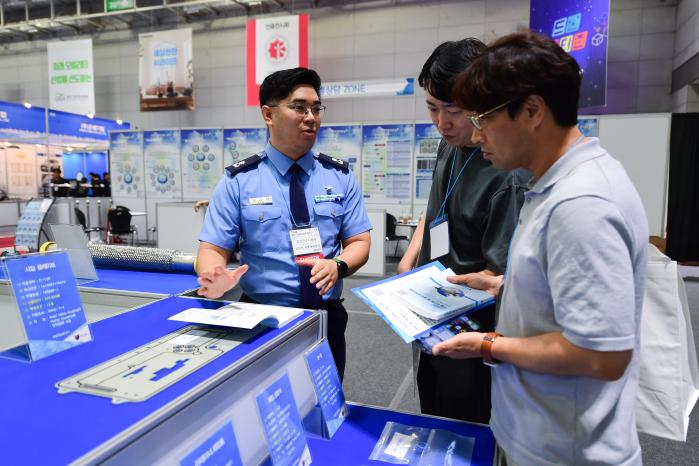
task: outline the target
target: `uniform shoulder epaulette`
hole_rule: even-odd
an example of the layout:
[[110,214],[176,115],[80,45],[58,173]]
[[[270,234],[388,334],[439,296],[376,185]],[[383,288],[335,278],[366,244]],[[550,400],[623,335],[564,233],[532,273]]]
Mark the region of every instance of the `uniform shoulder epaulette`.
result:
[[318,153],[318,158],[321,162],[325,162],[336,168],[340,169],[340,170],[349,172],[349,163],[341,159],[335,158],[328,155],[322,153]]
[[241,160],[225,168],[225,169],[231,177],[249,168],[254,166],[260,162],[263,158],[261,154],[256,154],[243,160]]

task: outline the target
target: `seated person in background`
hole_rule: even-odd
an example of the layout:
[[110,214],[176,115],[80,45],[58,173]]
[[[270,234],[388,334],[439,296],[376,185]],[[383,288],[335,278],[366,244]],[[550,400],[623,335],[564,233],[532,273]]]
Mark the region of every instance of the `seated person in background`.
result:
[[[437,259],[458,274],[483,271],[493,275],[503,274],[505,268],[509,243],[523,199],[523,194],[529,175],[525,172],[510,172],[497,169],[486,159],[477,144],[471,142],[472,126],[467,112],[452,101],[451,92],[455,77],[485,50],[485,45],[477,39],[470,38],[459,41],[444,43],[438,46],[423,66],[417,82],[426,90],[426,105],[433,123],[443,137],[438,148],[437,161],[425,216],[421,219],[399,268],[399,273]],[[422,413],[487,424],[490,416],[490,370],[479,361],[461,361],[421,353],[417,375],[417,381]],[[489,331],[494,329],[495,310],[493,305],[472,314],[473,319]],[[447,243],[446,254],[435,250]],[[446,226],[447,234],[438,233]]]
[[55,167],[51,169],[51,181],[49,181],[53,184],[63,184],[68,183],[66,179],[62,177],[62,171],[59,167]]

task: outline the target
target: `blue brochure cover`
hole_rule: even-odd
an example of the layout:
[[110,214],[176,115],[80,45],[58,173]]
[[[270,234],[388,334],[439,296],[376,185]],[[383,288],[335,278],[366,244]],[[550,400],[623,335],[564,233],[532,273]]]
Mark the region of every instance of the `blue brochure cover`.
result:
[[75,279],[70,268],[67,252],[54,253],[29,255],[5,260],[7,275],[10,280],[26,335],[32,360],[37,360],[92,340]]
[[242,466],[240,455],[232,425],[229,421],[188,454],[179,462],[180,466]]
[[306,466],[311,464],[311,458],[301,420],[297,408],[288,376],[286,373],[256,397],[260,417],[267,441],[273,466]]
[[343,422],[347,415],[347,408],[341,382],[328,342],[325,338],[321,343],[307,353],[306,359],[319,403],[328,439],[332,438]]

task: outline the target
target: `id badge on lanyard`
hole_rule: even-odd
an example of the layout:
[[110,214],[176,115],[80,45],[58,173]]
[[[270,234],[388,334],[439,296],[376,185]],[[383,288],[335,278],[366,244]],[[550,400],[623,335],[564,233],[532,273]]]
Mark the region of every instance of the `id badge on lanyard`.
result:
[[315,261],[324,257],[322,251],[322,242],[318,228],[314,227],[291,229],[289,232],[296,263],[301,265],[312,266]]
[[448,219],[446,215],[443,215],[431,221],[429,225],[430,231],[430,260],[434,260],[449,253],[450,247],[449,236]]

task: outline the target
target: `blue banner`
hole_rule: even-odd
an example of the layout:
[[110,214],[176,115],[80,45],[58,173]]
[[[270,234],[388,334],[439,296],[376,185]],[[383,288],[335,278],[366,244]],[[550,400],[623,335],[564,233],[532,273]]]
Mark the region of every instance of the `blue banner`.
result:
[[224,168],[240,160],[243,160],[264,150],[268,137],[266,128],[231,128],[223,130],[223,136]]
[[256,397],[260,418],[267,441],[273,466],[309,465],[311,461],[310,453],[303,428],[295,402],[288,375],[286,373],[264,391]]
[[415,125],[415,144],[414,148],[415,168],[415,187],[414,196],[415,200],[421,200],[425,202],[428,200],[432,182],[432,178],[437,159],[437,150],[442,137],[436,127],[431,123],[419,123]]
[[84,139],[107,141],[109,136],[109,131],[130,129],[130,123],[119,124],[115,121],[96,117],[92,118],[82,115],[49,109],[49,130],[50,134],[62,137],[72,137]]
[[388,124],[386,125],[364,125],[362,129],[362,185],[363,195],[368,203],[388,203],[409,204],[411,199],[412,151],[414,128],[412,124]]
[[329,126],[322,126],[319,130],[313,150],[348,162],[351,170],[359,176],[357,170],[361,154],[362,142],[362,136],[361,125],[333,125]]
[[320,344],[312,350],[305,356],[323,417],[323,423],[330,439],[342,424],[347,415],[347,409],[341,381],[327,340],[323,340]]
[[581,91],[579,103],[580,108],[606,105],[607,61],[609,12],[609,0],[584,0],[577,2],[571,2],[567,0],[532,0],[530,4],[530,29],[552,38],[577,61],[583,72]]
[[46,132],[46,124],[45,109],[40,107],[26,108],[24,105],[7,102],[0,102],[0,138],[34,137],[41,136]]
[[31,359],[35,360],[43,358],[91,340],[91,336],[76,284],[66,251],[57,253],[31,255],[5,260],[5,265],[27,338]]
[[209,198],[213,189],[223,173],[222,129],[182,129],[181,134],[181,155],[183,198],[195,200]]
[[180,462],[180,466],[242,466],[242,463],[232,424],[228,421],[224,426],[219,429],[183,458]]
[[144,161],[146,177],[146,194],[159,198],[179,199],[181,194],[180,155],[180,130],[162,130],[160,131],[147,131],[143,132],[144,148]]
[[110,132],[110,156],[111,190],[114,198],[141,198],[145,196],[143,149],[143,133],[139,131]]

